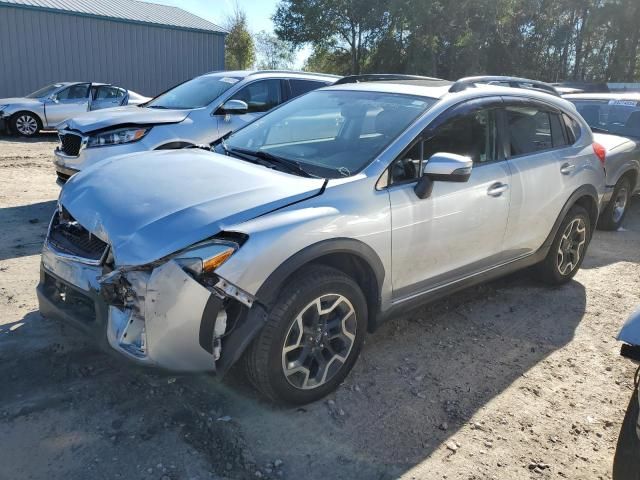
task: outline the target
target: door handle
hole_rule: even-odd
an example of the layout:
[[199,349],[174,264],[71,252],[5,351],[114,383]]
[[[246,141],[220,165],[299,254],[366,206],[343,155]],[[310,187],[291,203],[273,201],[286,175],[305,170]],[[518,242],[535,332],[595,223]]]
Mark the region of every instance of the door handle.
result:
[[497,197],[501,196],[504,192],[508,190],[508,185],[500,182],[495,182],[497,183],[492,184],[487,191],[488,196]]
[[570,163],[565,163],[561,166],[560,170],[561,174],[565,175],[569,175],[575,168],[575,165]]

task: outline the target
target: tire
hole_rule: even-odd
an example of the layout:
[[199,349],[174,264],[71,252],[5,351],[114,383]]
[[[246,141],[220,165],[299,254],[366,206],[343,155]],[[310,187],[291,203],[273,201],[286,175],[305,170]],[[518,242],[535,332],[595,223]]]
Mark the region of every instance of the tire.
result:
[[591,229],[590,218],[586,210],[578,205],[573,205],[561,223],[547,255],[544,260],[536,266],[536,273],[539,279],[545,283],[552,285],[562,285],[572,279],[579,269],[584,259],[591,236]]
[[638,402],[638,390],[636,388],[629,404],[619,435],[614,459],[612,480],[640,480],[640,441],[636,427],[640,410]]
[[631,183],[630,179],[626,177],[622,177],[617,183],[614,189],[611,199],[602,213],[598,222],[598,229],[612,231],[618,230],[622,223],[627,212],[632,192]]
[[[343,381],[354,365],[362,347],[367,328],[367,303],[362,291],[353,279],[338,270],[316,264],[303,270],[288,281],[269,312],[267,322],[257,338],[251,344],[244,357],[247,378],[270,401],[292,404],[303,404],[315,401],[330,393]],[[324,368],[318,359],[325,360]]]
[[30,112],[17,112],[11,119],[11,126],[13,131],[19,135],[26,137],[33,137],[41,130],[42,126],[38,117],[34,114]]

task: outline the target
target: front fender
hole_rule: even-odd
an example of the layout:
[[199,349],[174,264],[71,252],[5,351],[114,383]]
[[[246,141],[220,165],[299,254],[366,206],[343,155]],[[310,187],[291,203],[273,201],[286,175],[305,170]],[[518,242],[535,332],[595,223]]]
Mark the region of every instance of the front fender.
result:
[[391,219],[389,199],[387,191],[375,191],[369,182],[355,182],[326,188],[323,194],[238,225],[223,225],[223,230],[231,232],[236,231],[247,235],[248,239],[232,258],[218,269],[219,275],[261,300],[258,291],[266,292],[265,286],[273,280],[272,274],[278,270],[282,272],[279,277],[295,270],[290,267],[284,269],[283,265],[297,265],[301,259],[306,259],[298,267],[316,257],[332,253],[353,253],[368,263],[378,282],[382,305],[391,298],[391,275],[383,275],[391,268]]
[[29,112],[37,116],[44,127],[46,124],[45,118],[44,104],[32,104],[34,103],[24,104],[18,103],[9,105],[4,109],[4,113],[7,118],[9,118],[19,112]]

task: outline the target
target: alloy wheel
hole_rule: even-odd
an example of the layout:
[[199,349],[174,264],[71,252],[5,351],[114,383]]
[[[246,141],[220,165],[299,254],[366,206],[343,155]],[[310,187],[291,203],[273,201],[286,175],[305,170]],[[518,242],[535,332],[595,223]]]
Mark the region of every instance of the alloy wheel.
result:
[[295,318],[288,330],[282,349],[282,364],[283,372],[289,384],[296,388],[305,390],[319,387],[332,379],[340,370],[346,362],[356,339],[357,320],[355,310],[351,302],[344,296],[337,294],[325,294],[308,304]]
[[38,127],[36,119],[29,115],[20,115],[16,120],[16,128],[21,135],[31,136],[36,132]]
[[613,216],[613,221],[616,223],[620,221],[624,214],[626,208],[628,196],[627,190],[624,186],[618,190],[616,197],[614,201]]
[[582,256],[586,242],[586,228],[585,221],[581,218],[576,218],[568,224],[564,231],[558,248],[557,257],[557,266],[558,270],[562,275],[566,275],[572,272],[578,265]]

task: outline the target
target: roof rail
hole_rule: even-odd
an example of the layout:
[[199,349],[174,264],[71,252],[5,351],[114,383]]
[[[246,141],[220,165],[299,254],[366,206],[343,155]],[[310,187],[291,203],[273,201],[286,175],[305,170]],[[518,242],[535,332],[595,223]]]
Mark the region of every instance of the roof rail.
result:
[[363,74],[359,75],[352,75],[343,77],[333,84],[336,85],[354,83],[368,82],[385,81],[389,82],[398,81],[411,81],[432,82],[444,82],[451,83],[446,80],[430,77],[412,75],[398,74]]
[[473,77],[466,77],[459,80],[454,83],[448,91],[452,93],[463,91],[468,88],[474,88],[478,84],[491,84],[506,83],[509,87],[533,90],[546,93],[560,97],[559,92],[551,85],[541,81],[523,78],[506,76],[477,76]]
[[247,75],[249,76],[266,73],[283,74],[294,74],[311,75],[324,77],[336,79],[334,78],[340,78],[340,76],[331,74],[323,73],[319,73],[306,71],[296,70],[289,70],[283,69],[285,70],[258,70],[252,71]]

